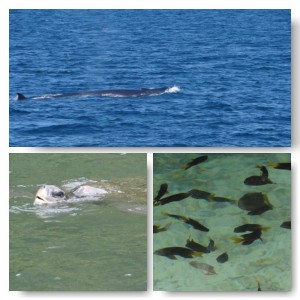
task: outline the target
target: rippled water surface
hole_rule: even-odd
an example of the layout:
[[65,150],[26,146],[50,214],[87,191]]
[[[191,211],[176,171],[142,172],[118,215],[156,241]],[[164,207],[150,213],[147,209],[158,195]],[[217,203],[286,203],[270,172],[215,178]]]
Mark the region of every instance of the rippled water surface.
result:
[[[27,291],[145,291],[147,286],[147,240],[146,233],[147,229],[146,204],[146,154],[10,154],[10,161],[10,271],[10,290]],[[93,184],[102,182],[106,185],[111,184],[123,192],[109,196],[101,201],[89,201],[85,198],[81,201],[73,201],[62,206],[40,207],[32,206],[35,194],[40,185],[45,183],[59,186],[66,190],[81,183]]]
[[[289,146],[291,117],[290,94],[290,42],[291,26],[289,10],[10,10],[10,146]],[[175,86],[181,89],[179,93],[167,93],[155,96],[114,98],[96,96],[16,101],[16,93],[22,93],[28,97],[50,94],[117,89],[161,88]]]

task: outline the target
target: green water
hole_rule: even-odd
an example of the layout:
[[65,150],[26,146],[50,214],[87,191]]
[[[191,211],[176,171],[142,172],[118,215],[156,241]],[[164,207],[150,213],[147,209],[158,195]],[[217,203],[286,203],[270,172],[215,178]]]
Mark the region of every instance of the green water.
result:
[[[127,201],[121,204],[123,198],[119,198],[112,201],[81,203],[74,203],[63,209],[53,209],[46,212],[39,210],[32,205],[35,193],[39,185],[45,183],[60,186],[66,182],[80,178],[86,178],[97,181],[105,179],[111,182],[133,182],[137,178],[146,183],[147,164],[145,154],[10,154],[10,290],[25,291],[144,291],[147,287],[147,218],[145,213],[136,213],[126,210]],[[139,197],[134,204],[146,208],[146,197]]]
[[[180,201],[154,207],[154,224],[169,228],[165,232],[155,233],[153,245],[154,251],[165,247],[185,246],[187,239],[191,238],[198,243],[207,246],[210,238],[215,241],[217,250],[199,257],[189,258],[177,257],[175,261],[163,256],[154,255],[154,290],[161,291],[212,291],[216,292],[233,291],[258,291],[258,281],[262,291],[287,291],[291,289],[292,276],[291,257],[291,230],[280,227],[281,222],[291,220],[291,171],[283,170],[277,170],[268,166],[269,178],[275,183],[258,186],[245,185],[244,181],[247,177],[260,174],[260,170],[255,165],[265,165],[269,162],[290,162],[290,154],[208,154],[208,160],[203,163],[186,170],[179,168],[201,154],[154,154],[154,197],[162,183],[168,183],[169,187],[167,196],[178,193],[186,192],[192,189],[200,189],[224,197],[236,200],[240,199],[244,194],[254,192],[264,192],[268,197],[274,208],[260,215],[248,216],[247,211],[240,209],[235,203],[221,203],[188,197]],[[235,244],[231,238],[241,235],[233,232],[235,227],[249,223],[256,223],[271,228],[262,232],[261,240],[256,240],[250,245]],[[199,231],[181,221],[162,215],[162,213],[182,215],[196,220],[208,228],[209,232]],[[207,264],[214,268],[215,274],[206,274],[200,269],[195,268],[190,265],[191,260]],[[218,263],[216,258],[226,251],[230,259],[224,263]]]

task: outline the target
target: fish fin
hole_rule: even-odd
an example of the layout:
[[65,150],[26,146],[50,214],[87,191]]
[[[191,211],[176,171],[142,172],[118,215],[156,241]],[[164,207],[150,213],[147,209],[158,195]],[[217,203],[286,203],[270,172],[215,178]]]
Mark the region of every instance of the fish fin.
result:
[[235,244],[237,244],[243,241],[244,241],[244,239],[240,237],[232,237],[232,241],[233,240]]
[[193,251],[192,254],[193,256],[202,257],[203,253],[204,252]]
[[24,100],[27,98],[21,93],[17,93],[17,100]]
[[177,260],[178,259],[174,256],[176,255],[166,255],[166,257],[173,260]]
[[272,227],[268,226],[262,226],[261,229],[262,231],[266,231],[270,229]]

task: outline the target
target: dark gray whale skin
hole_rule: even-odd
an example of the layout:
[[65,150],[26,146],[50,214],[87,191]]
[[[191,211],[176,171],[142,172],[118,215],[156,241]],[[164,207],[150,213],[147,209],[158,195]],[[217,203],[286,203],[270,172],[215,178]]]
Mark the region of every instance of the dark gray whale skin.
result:
[[114,97],[135,97],[144,96],[159,95],[165,92],[169,89],[168,87],[164,87],[164,88],[153,89],[143,88],[136,90],[117,89],[115,90],[105,90],[86,92],[71,93],[59,94],[47,94],[39,96],[30,97],[26,97],[22,94],[21,93],[17,93],[17,100],[37,99],[54,98],[74,97],[85,96],[83,97],[91,96]]

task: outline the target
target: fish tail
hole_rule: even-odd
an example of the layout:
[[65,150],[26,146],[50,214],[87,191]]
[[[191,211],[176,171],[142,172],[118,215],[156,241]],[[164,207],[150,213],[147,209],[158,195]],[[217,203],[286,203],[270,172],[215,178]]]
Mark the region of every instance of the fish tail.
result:
[[202,252],[194,251],[192,253],[193,256],[202,257],[203,253]]
[[230,199],[228,199],[230,203],[237,205],[238,204],[238,200]]
[[263,195],[264,201],[264,202],[266,205],[267,206],[272,209],[273,207],[274,206],[270,203],[268,198],[267,195]]
[[267,166],[272,167],[274,168],[278,166],[278,163],[267,163]]
[[266,231],[270,229],[272,227],[268,226],[263,226],[260,228],[262,231]]
[[172,223],[169,223],[165,225],[165,228],[166,230],[170,228],[171,224]]
[[213,201],[213,199],[215,196],[216,195],[212,193],[208,195],[210,196],[207,197],[207,200],[212,201]]
[[164,212],[161,212],[161,215],[165,216],[169,216],[169,214]]
[[233,240],[235,244],[237,244],[243,241],[244,239],[240,237],[232,237],[232,241]]
[[154,200],[153,202],[153,206],[159,206],[161,204],[160,200]]
[[189,167],[189,165],[185,164],[186,165],[182,165],[180,168],[184,170],[188,169]]

